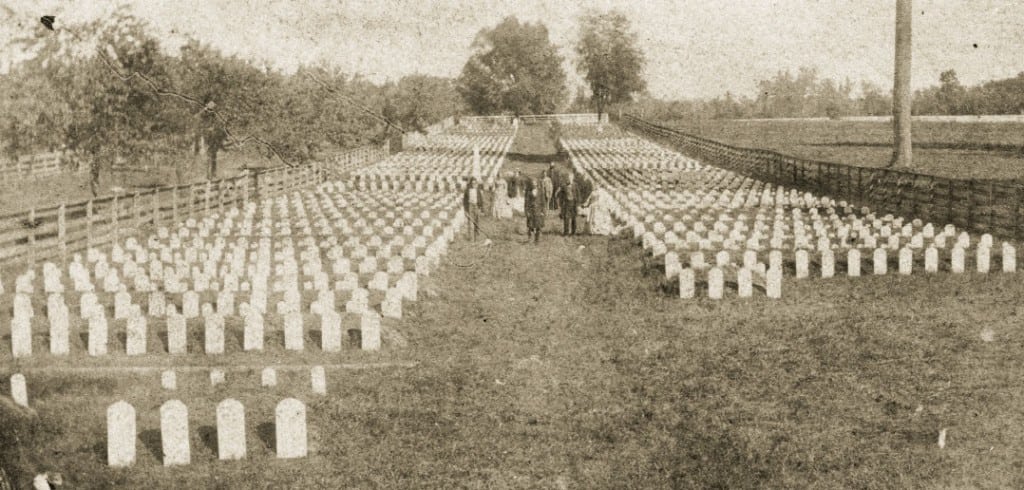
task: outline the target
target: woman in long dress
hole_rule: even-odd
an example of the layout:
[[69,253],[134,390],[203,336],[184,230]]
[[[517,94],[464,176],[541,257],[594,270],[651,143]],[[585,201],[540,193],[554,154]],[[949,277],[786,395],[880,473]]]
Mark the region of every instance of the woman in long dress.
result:
[[616,229],[611,215],[610,202],[610,196],[601,188],[596,188],[591,192],[586,205],[587,209],[587,222],[590,233],[598,235],[610,235],[615,233]]
[[513,215],[511,206],[509,202],[508,191],[508,185],[505,179],[502,178],[497,180],[495,184],[493,207],[493,216],[498,219],[511,219]]

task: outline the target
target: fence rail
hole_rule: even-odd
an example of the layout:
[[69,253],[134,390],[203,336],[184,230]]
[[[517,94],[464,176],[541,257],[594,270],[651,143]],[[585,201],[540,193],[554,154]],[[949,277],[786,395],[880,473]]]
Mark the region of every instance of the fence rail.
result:
[[766,150],[736,147],[648,122],[631,115],[623,115],[618,119],[621,126],[672,147],[691,158],[756,179],[846,201],[857,206],[869,206],[877,212],[895,214],[941,224],[951,223],[959,228],[1017,239],[1024,235],[1024,210],[1021,205],[1024,194],[1024,187],[1018,181],[978,179],[953,179],[893,169],[860,167],[798,158]]
[[9,184],[16,183],[30,179],[44,177],[58,173],[63,170],[62,162],[63,154],[59,152],[49,152],[32,155],[25,155],[15,160],[7,159],[0,159],[0,184]]
[[347,151],[329,157],[323,161],[300,166],[286,166],[247,172],[238,176],[186,185],[162,187],[136,193],[107,196],[79,202],[0,215],[0,265],[60,258],[65,260],[68,255],[92,247],[106,245],[118,239],[152,230],[213,211],[222,212],[229,207],[247,203],[252,199],[271,197],[343,175],[352,169],[378,161],[387,155],[386,147],[370,146]]

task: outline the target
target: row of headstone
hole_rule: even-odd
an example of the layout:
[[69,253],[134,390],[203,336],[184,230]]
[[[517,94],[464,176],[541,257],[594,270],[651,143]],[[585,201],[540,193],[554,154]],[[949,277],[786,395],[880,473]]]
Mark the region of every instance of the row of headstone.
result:
[[[780,299],[782,294],[782,274],[780,268],[770,268],[763,272],[742,267],[735,270],[737,289],[737,296],[741,298],[748,298],[753,296],[755,277],[763,277],[765,296],[771,299]],[[706,274],[707,292],[707,298],[715,300],[723,299],[725,295],[725,269],[716,266],[708,269]],[[691,299],[697,297],[697,275],[694,269],[684,268],[678,271],[679,297],[685,299]]]
[[[703,252],[695,252],[690,254],[688,266],[696,270],[704,270],[713,266],[724,267],[732,265],[731,255],[726,251],[719,251],[715,256],[714,264],[706,263]],[[836,274],[836,262],[835,253],[830,249],[826,249],[817,254],[817,265],[822,278],[830,278]],[[792,254],[796,279],[809,278],[811,267],[811,252],[801,249]],[[888,273],[890,257],[888,249],[878,247],[870,255],[873,275],[884,275]],[[913,272],[916,260],[915,252],[909,248],[900,248],[897,257],[897,272],[902,275],[908,275]],[[864,258],[860,249],[848,249],[846,255],[847,275],[851,277],[861,276]],[[1016,249],[1008,243],[1003,243],[1001,253],[1001,271],[1008,273],[1016,273]],[[963,273],[967,271],[965,250],[955,246],[949,253],[949,270],[954,273]],[[976,249],[975,270],[980,273],[987,273],[992,270],[991,251],[987,246],[980,246]],[[939,250],[929,246],[923,253],[923,270],[928,273],[937,273],[940,269],[940,257]],[[664,253],[666,278],[672,279],[682,267],[678,254],[672,251]],[[757,251],[748,250],[743,253],[742,267],[753,269],[765,268],[764,264],[759,263]],[[772,250],[769,254],[769,267],[783,269],[784,261],[782,251]]]
[[[361,349],[366,350],[379,350],[381,346],[380,314],[366,307],[364,298],[362,306],[348,306],[360,316]],[[324,352],[340,352],[342,347],[342,315],[332,309],[325,309],[320,312],[321,348]],[[103,356],[108,354],[108,321],[103,311],[95,311],[88,317],[87,336],[87,351],[90,356]],[[146,316],[132,315],[127,319],[125,353],[130,356],[147,354],[148,339],[151,334]],[[225,317],[212,312],[204,318],[204,353],[209,355],[225,353]],[[300,312],[293,311],[283,314],[284,349],[302,352],[305,348],[306,325],[304,316]],[[256,309],[247,309],[244,315],[243,346],[244,351],[259,351],[264,349],[264,316]],[[185,316],[172,312],[166,316],[166,333],[168,353],[174,355],[187,354],[187,325]],[[32,355],[32,334],[31,323],[26,319],[15,318],[10,325],[13,357],[27,357]],[[70,351],[68,318],[64,315],[51,317],[50,340],[50,353],[54,355],[68,355]],[[384,315],[392,318],[401,318],[401,301],[416,293],[413,289],[393,288],[388,290],[385,302]]]
[[[323,366],[313,366],[310,372],[311,388],[314,394],[322,395],[326,395],[327,391],[326,378],[326,372]],[[161,372],[161,386],[164,390],[171,391],[177,390],[177,373],[173,370],[166,370]],[[271,367],[266,367],[261,372],[261,386],[266,387],[275,387],[277,384],[277,372],[275,368]],[[211,386],[216,386],[225,383],[226,379],[226,375],[223,369],[215,368],[209,372],[210,382]],[[22,378],[22,386],[25,384]]]
[[[135,407],[123,400],[110,405],[107,410],[107,456],[109,467],[127,467],[136,463],[137,420]],[[163,462],[164,466],[186,465],[191,463],[189,419],[187,406],[179,400],[169,400],[160,406],[160,428]],[[306,416],[306,406],[295,398],[286,398],[277,404],[275,411],[275,426],[276,454],[278,458],[302,458],[308,455]],[[244,459],[247,453],[244,406],[237,400],[225,399],[216,406],[216,418],[218,460],[233,460]]]

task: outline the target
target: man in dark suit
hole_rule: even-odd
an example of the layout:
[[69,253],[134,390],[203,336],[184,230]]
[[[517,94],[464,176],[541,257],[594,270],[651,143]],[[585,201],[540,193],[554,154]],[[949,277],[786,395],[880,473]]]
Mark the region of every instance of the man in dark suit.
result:
[[560,209],[560,216],[563,221],[563,236],[568,235],[576,235],[576,229],[577,207],[585,196],[582,195],[584,190],[581,182],[573,172],[569,172],[567,179],[556,192],[558,202]]
[[[561,173],[556,167],[555,163],[553,161],[548,168],[548,176],[552,183],[552,188],[556,190],[560,189],[563,181]],[[549,209],[553,210],[558,208],[558,205],[556,192],[553,192],[548,196],[550,201],[549,205]]]

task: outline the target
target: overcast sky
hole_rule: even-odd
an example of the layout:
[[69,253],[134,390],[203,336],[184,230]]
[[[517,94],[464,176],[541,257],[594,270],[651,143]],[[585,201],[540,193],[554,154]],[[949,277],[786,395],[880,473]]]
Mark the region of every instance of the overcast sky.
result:
[[[152,23],[160,37],[172,46],[188,34],[228,52],[267,62],[289,71],[300,63],[326,62],[377,81],[396,79],[411,72],[456,77],[467,59],[473,37],[480,29],[497,24],[504,16],[514,15],[525,21],[544,21],[571,68],[577,18],[586,8],[617,8],[630,17],[648,59],[646,75],[651,93],[662,98],[712,97],[728,91],[753,96],[756,81],[773,75],[777,70],[816,66],[822,75],[891,85],[894,0],[648,0],[644,1],[602,0],[583,2],[548,0],[394,0],[377,2],[342,0],[129,0],[135,12]],[[1024,0],[915,0],[913,84],[918,88],[936,83],[940,71],[953,67],[966,85],[1024,72]],[[17,24],[32,25],[42,15],[56,12],[60,20],[86,19],[109,11],[108,0],[0,0],[0,40],[18,31]]]

